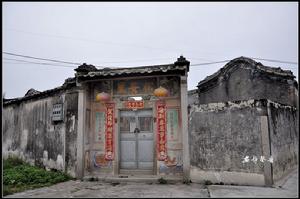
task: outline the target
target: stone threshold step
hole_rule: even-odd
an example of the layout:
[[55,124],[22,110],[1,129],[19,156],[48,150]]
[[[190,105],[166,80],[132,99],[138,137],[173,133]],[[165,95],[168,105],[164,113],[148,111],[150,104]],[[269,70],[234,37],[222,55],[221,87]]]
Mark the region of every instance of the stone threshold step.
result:
[[82,179],[85,181],[99,181],[111,183],[120,182],[127,182],[152,183],[159,183],[159,179],[167,180],[165,181],[168,183],[174,183],[183,182],[183,177],[179,177],[161,176],[138,176],[124,175],[120,175],[118,176],[86,176]]

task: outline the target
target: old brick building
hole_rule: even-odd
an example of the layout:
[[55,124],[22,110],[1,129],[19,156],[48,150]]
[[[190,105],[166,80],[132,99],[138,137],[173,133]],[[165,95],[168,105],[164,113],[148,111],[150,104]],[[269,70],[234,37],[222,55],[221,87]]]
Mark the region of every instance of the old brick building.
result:
[[202,182],[206,180],[216,183],[260,185],[270,185],[287,174],[298,165],[299,126],[298,95],[298,84],[290,71],[265,66],[249,58],[241,57],[232,60],[214,74],[199,82],[197,92],[193,91],[189,92],[189,103],[190,120],[189,127],[191,151],[191,175],[192,181]]
[[[189,164],[187,114],[187,73],[189,69],[189,63],[184,57],[180,57],[176,62],[172,64],[129,68],[99,69],[91,65],[84,64],[75,69],[76,73],[74,78],[67,79],[64,85],[58,88],[42,92],[31,90],[24,97],[5,101],[3,116],[3,155],[14,153],[33,163],[65,171],[79,178],[86,176],[150,175],[156,176],[163,175],[177,176],[180,178],[189,177]],[[168,92],[166,96],[154,96],[154,91],[162,87]],[[105,101],[101,99],[101,95],[106,95]]]
[[182,56],[173,64],[124,68],[110,68],[98,69],[92,65],[84,64],[75,69],[75,77],[67,79],[63,85],[57,88],[41,92],[31,89],[21,98],[5,100],[2,114],[3,132],[3,155],[15,154],[29,162],[49,168],[53,168],[65,171],[77,178],[83,178],[88,176],[110,178],[129,176],[150,176],[155,179],[161,177],[185,180],[190,179],[194,182],[203,182],[208,180],[214,183],[262,185],[271,185],[286,174],[298,164],[298,142],[299,136],[298,125],[298,85],[290,71],[265,66],[250,59],[242,57],[232,60],[217,72],[199,82],[198,89],[187,92],[187,75],[190,63]]

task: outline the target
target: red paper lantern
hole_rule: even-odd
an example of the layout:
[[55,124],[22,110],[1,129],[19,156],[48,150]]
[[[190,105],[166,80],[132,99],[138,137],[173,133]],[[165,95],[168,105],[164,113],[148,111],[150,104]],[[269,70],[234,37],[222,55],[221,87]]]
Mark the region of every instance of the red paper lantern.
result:
[[101,102],[106,102],[110,100],[110,95],[108,93],[102,92],[100,94],[99,92],[96,96],[96,101]]
[[154,95],[157,97],[167,97],[169,95],[169,91],[163,87],[160,86],[160,87],[154,90]]

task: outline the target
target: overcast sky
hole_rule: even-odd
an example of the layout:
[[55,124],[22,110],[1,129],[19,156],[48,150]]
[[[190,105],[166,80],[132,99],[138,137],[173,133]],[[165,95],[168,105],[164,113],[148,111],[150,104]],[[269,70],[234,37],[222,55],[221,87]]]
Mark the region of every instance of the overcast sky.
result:
[[[141,2],[137,3],[133,2],[90,2],[86,3],[82,2],[42,2],[38,3],[26,2],[2,2],[3,28],[3,51],[6,52],[36,57],[60,60],[71,62],[92,64],[96,66],[115,67],[125,67],[172,63],[181,55],[185,56],[192,64],[229,60],[242,56],[298,62],[298,2],[283,3],[273,2],[264,3],[254,2],[243,3],[215,2],[211,3],[197,2]],[[34,64],[23,61],[50,63],[51,62],[30,59],[3,54],[3,90],[6,98],[11,98],[24,96],[28,89],[33,88],[42,91],[62,85],[65,79],[74,76],[76,65],[60,64],[68,67]],[[199,66],[191,66],[188,76],[188,90],[195,89],[199,81],[212,74],[227,63],[219,63],[219,64]],[[259,61],[265,65],[277,67],[292,71],[298,80],[298,64],[288,64]],[[59,63],[51,63],[55,65]]]

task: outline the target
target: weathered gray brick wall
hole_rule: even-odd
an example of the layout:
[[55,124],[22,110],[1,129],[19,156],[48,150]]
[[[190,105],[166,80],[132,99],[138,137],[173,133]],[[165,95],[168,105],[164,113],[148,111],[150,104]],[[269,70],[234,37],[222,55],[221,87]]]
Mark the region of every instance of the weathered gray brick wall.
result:
[[299,159],[298,149],[299,141],[299,130],[297,114],[297,110],[295,107],[285,106],[275,103],[270,103],[270,114],[269,118],[270,128],[271,148],[271,152],[274,159],[273,168],[273,179],[276,181],[289,172],[289,170],[297,166]]
[[231,71],[221,75],[212,80],[207,83],[202,85],[199,89],[199,103],[204,104],[216,102],[221,102],[241,100],[258,99],[269,99],[269,100],[292,106],[296,106],[297,103],[296,88],[294,84],[294,80],[285,78],[285,77],[273,74],[267,74],[249,66],[245,63],[241,63],[238,67],[234,67],[230,69]]
[[197,103],[198,103],[198,96],[197,89],[192,90],[188,91],[188,104],[191,105]]
[[[265,183],[268,184],[279,179],[288,173],[291,168],[295,167],[298,163],[299,116],[298,85],[292,72],[278,68],[265,66],[248,58],[241,57],[232,60],[217,72],[199,82],[198,87],[198,104],[190,105],[190,127],[189,131],[191,138],[191,165],[195,166],[195,171],[199,173],[198,169],[202,170],[239,171],[253,173],[264,173]],[[246,156],[261,156],[264,154],[273,157],[272,169],[267,165],[242,164],[240,158]],[[260,116],[267,116],[268,120],[267,131],[262,134],[260,124]],[[249,104],[253,99],[255,103],[251,105]],[[249,106],[244,106],[245,102]],[[265,151],[262,152],[263,145]]]
[[65,99],[66,105],[65,103],[66,110],[65,114],[66,118],[65,121],[66,125],[66,129],[65,133],[66,137],[66,144],[65,155],[66,153],[65,161],[66,165],[65,167],[66,171],[72,175],[73,176],[75,176],[75,172],[77,157],[77,134],[78,114],[78,95],[77,91],[72,93],[67,93],[65,97]]
[[[30,100],[17,102],[4,106],[2,116],[3,128],[2,153],[4,157],[6,157],[11,154],[16,155],[30,163],[54,169],[63,170],[67,169],[72,176],[76,161],[76,147],[77,125],[77,93],[67,94],[63,91],[61,91],[50,96],[46,96],[38,99],[34,98]],[[55,103],[64,103],[64,121],[54,123],[52,120],[52,109]]]
[[251,159],[253,155],[259,157],[262,153],[261,145],[260,118],[261,115],[266,115],[266,107],[259,101],[250,100],[246,101],[221,103],[212,103],[204,105],[194,105],[191,109],[189,126],[191,159],[191,165],[197,167],[202,170],[211,171],[229,171],[259,173],[263,173],[263,166],[259,163],[255,164],[252,162],[246,163],[242,163],[243,157],[250,156]]

